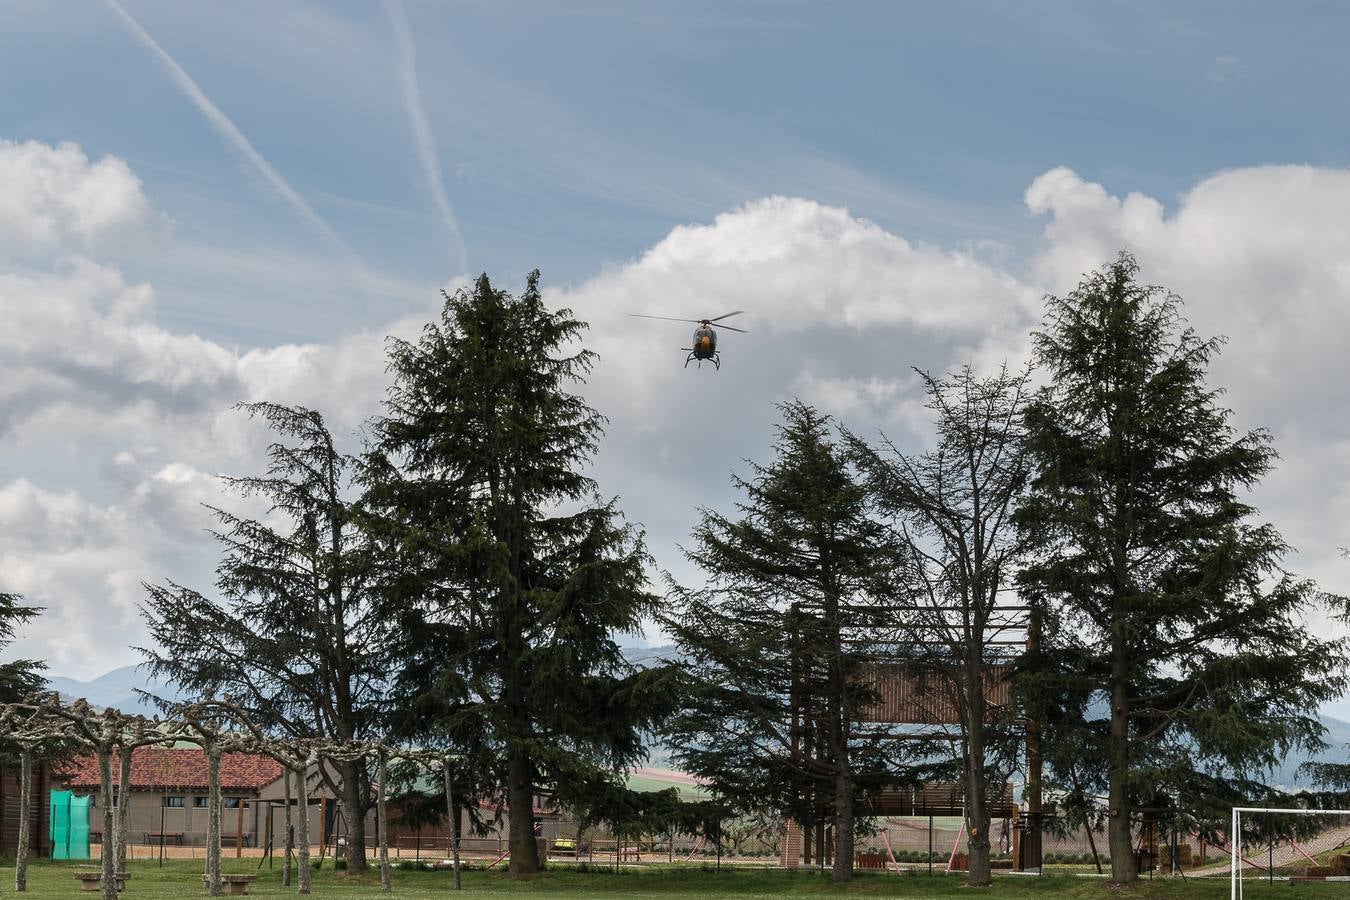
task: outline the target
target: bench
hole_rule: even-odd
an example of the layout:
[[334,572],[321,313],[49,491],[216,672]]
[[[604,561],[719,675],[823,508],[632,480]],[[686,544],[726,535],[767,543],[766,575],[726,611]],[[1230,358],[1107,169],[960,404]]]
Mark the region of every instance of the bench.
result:
[[153,845],[158,843],[162,840],[167,843],[172,843],[181,846],[183,843],[184,833],[180,832],[169,832],[147,831],[144,834],[147,844]]
[[[81,883],[81,892],[96,892],[100,890],[102,874],[101,869],[87,868],[77,870],[73,873],[75,878]],[[130,877],[129,873],[123,872],[116,875],[117,889],[120,893],[124,889],[126,880]]]
[[[234,895],[248,895],[248,885],[258,876],[247,874],[221,874],[221,884],[228,887],[228,893]],[[203,883],[209,886],[210,882],[209,876],[203,875]]]

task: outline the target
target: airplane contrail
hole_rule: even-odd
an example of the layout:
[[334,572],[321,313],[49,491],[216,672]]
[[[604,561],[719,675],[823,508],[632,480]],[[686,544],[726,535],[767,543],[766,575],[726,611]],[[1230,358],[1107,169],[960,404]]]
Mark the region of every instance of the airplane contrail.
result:
[[415,49],[401,0],[385,0],[386,9],[392,22],[399,46],[399,68],[404,104],[409,116],[415,142],[425,176],[449,234],[451,251],[457,261],[460,273],[466,272],[468,267],[466,246],[456,217],[446,194],[438,158],[438,151],[425,114],[417,78]]
[[137,39],[161,62],[180,89],[187,95],[209,122],[233,147],[239,151],[281,196],[293,206],[310,225],[359,267],[363,268],[353,251],[340,239],[336,233],[267,161],[235,125],[204,93],[193,79],[117,0],[104,0],[107,4],[125,23]]

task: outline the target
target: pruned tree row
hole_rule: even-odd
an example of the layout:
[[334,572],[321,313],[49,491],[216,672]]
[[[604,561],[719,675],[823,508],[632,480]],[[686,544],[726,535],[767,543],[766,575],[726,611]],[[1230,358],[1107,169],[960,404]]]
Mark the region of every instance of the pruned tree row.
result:
[[[202,748],[208,763],[208,832],[204,877],[210,895],[222,895],[220,762],[226,752],[264,755],[278,761],[286,774],[287,812],[290,816],[290,784],[295,783],[299,814],[297,842],[298,894],[311,892],[307,801],[316,772],[325,764],[344,765],[373,773],[380,812],[379,845],[382,891],[390,891],[389,859],[384,810],[390,759],[413,764],[445,778],[447,814],[454,815],[455,801],[452,788],[455,757],[442,751],[406,748],[377,741],[355,743],[272,735],[253,721],[243,706],[231,698],[183,704],[165,718],[123,714],[114,708],[96,709],[82,699],[67,703],[55,693],[45,691],[0,706],[0,740],[18,746],[22,752],[20,825],[16,855],[16,891],[25,891],[33,759],[78,750],[93,753],[98,758],[103,819],[100,884],[104,898],[116,899],[118,878],[125,874],[130,820],[130,769],[135,748],[190,743]],[[460,888],[458,842],[452,842],[456,889]],[[292,850],[288,843],[284,862],[288,885]],[[113,775],[114,762],[120,763],[116,781]]]

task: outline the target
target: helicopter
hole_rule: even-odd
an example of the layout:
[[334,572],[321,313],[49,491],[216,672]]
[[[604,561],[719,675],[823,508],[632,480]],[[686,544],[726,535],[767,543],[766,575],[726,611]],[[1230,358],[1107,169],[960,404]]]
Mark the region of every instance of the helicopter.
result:
[[[720,354],[717,348],[717,332],[713,324],[732,316],[740,314],[744,311],[734,311],[717,317],[692,319],[636,314],[629,314],[630,316],[670,321],[695,323],[698,327],[694,330],[692,348],[681,348],[689,353],[685,361],[685,369],[690,362],[698,361],[700,369],[702,361],[711,361],[716,369],[720,371]],[[719,323],[717,327],[741,333],[748,333],[746,330]]]

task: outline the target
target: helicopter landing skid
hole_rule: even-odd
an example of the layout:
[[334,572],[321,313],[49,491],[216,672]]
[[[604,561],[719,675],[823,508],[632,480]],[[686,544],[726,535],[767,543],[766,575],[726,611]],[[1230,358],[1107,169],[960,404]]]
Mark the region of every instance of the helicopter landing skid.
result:
[[683,366],[686,368],[690,362],[697,361],[698,365],[697,368],[701,368],[702,361],[710,361],[714,365],[715,369],[720,371],[720,353],[716,351],[709,357],[701,357],[688,348],[682,348],[690,351]]

